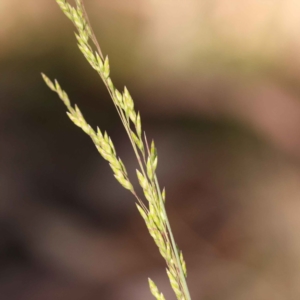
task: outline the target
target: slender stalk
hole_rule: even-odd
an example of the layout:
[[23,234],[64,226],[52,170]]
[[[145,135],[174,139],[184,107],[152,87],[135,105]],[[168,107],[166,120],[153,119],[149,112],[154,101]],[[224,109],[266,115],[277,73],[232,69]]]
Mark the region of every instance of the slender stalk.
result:
[[163,206],[163,201],[161,195],[160,187],[158,181],[156,174],[155,177],[155,184],[158,191],[160,203],[162,204],[161,207],[162,207],[165,218],[166,223],[171,240],[171,241],[175,255],[180,272],[180,275],[184,291],[187,298],[185,299],[190,300],[191,300],[191,298],[187,284],[186,279],[184,275],[183,269],[181,265],[179,256],[177,248],[170,224],[168,218],[165,208],[164,204]]
[[100,46],[93,29],[90,22],[88,14],[87,14],[85,6],[82,0],[78,0],[80,5],[81,5],[84,16],[90,29],[91,33],[91,38],[93,42],[96,47],[99,54],[103,61],[104,59],[104,57]]

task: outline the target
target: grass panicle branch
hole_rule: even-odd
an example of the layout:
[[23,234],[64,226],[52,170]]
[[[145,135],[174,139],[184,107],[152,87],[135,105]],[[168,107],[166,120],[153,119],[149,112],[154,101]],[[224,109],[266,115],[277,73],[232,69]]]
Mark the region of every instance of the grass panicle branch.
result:
[[[182,252],[178,248],[175,241],[168,218],[165,207],[165,190],[161,191],[157,178],[156,171],[158,164],[158,156],[154,141],[149,145],[145,134],[143,134],[141,118],[140,113],[135,110],[134,102],[126,86],[122,92],[116,89],[110,76],[110,64],[108,56],[104,57],[91,25],[82,0],[75,0],[75,6],[70,5],[66,0],[55,0],[66,16],[71,20],[77,30],[75,34],[79,50],[80,50],[88,62],[98,74],[104,83],[109,93],[131,143],[138,163],[138,168],[136,174],[146,200],[146,203],[138,196],[129,178],[124,164],[118,156],[112,141],[106,132],[102,133],[99,127],[95,130],[87,123],[80,110],[76,105],[72,106],[67,94],[61,87],[57,81],[51,81],[46,75],[42,74],[44,81],[52,91],[56,92],[67,108],[67,115],[74,124],[82,129],[91,139],[100,154],[109,164],[113,172],[114,176],[122,186],[133,194],[137,201],[136,205],[138,210],[145,222],[150,234],[157,246],[161,255],[165,260],[167,267],[167,274],[169,278],[171,286],[178,300],[191,300],[189,291],[186,280],[187,273],[186,266]],[[159,291],[154,282],[149,278],[149,285],[152,295],[158,300],[165,300],[165,297]]]

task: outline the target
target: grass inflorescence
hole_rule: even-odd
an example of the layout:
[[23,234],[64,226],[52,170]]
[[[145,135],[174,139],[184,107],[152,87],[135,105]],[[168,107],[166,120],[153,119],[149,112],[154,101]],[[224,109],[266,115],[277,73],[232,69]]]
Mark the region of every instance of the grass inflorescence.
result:
[[[67,108],[67,114],[71,121],[85,132],[92,140],[98,151],[103,158],[108,161],[111,168],[116,179],[123,187],[131,192],[137,201],[136,205],[138,210],[145,222],[151,236],[158,247],[161,255],[165,260],[167,267],[167,274],[169,278],[171,286],[178,300],[191,300],[186,280],[187,273],[186,266],[182,253],[178,248],[175,242],[165,208],[166,195],[165,190],[161,190],[156,173],[158,162],[158,157],[156,147],[153,140],[149,145],[145,133],[143,133],[140,113],[136,111],[133,100],[126,86],[122,92],[115,88],[110,75],[110,65],[108,56],[104,57],[100,47],[91,26],[82,0],[75,0],[76,5],[72,6],[65,0],[56,0],[59,6],[64,13],[72,22],[78,31],[75,34],[78,46],[83,55],[92,67],[99,75],[106,86],[128,136],[137,159],[138,167],[136,173],[139,183],[142,188],[146,201],[143,201],[138,195],[128,176],[125,166],[121,159],[117,155],[113,142],[106,132],[103,133],[98,127],[95,131],[87,122],[77,105],[72,106],[67,94],[61,87],[57,80],[51,81],[46,75],[42,74],[44,81],[52,91],[56,92]],[[149,283],[150,291],[157,300],[164,300],[165,298],[151,279],[149,279]]]

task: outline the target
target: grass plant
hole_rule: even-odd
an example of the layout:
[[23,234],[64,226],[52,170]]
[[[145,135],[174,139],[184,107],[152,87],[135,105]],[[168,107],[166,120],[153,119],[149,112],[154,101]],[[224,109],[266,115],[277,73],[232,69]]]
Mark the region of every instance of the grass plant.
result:
[[[82,0],[75,0],[75,6],[70,5],[66,0],[55,0],[66,16],[71,20],[77,30],[75,34],[78,46],[80,50],[88,62],[99,75],[106,87],[124,127],[130,141],[137,160],[137,165],[136,174],[144,195],[144,200],[139,196],[130,180],[124,164],[118,155],[111,139],[106,132],[101,131],[98,127],[94,129],[88,124],[77,105],[72,106],[67,94],[61,87],[57,80],[51,81],[44,73],[42,76],[45,82],[52,91],[56,92],[67,108],[67,114],[71,121],[85,132],[91,139],[100,154],[109,164],[117,181],[135,197],[138,210],[145,222],[149,232],[166,263],[166,271],[170,281],[171,286],[178,300],[191,300],[191,298],[186,280],[187,274],[186,265],[182,253],[177,246],[172,231],[168,218],[165,207],[166,196],[165,189],[161,190],[156,173],[158,162],[158,157],[156,147],[154,141],[149,144],[145,132],[143,133],[140,113],[136,111],[133,100],[127,88],[120,92],[114,85],[110,75],[110,65],[108,56],[104,56],[92,28]],[[164,296],[158,289],[155,283],[149,278],[150,291],[157,300],[165,300]]]

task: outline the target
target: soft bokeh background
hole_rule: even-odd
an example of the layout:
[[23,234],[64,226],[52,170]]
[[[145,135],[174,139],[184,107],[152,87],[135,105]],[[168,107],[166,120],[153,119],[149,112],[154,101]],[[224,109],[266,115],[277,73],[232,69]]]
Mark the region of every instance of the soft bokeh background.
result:
[[[177,241],[185,253],[189,274],[188,278],[193,299],[227,300],[300,300],[300,28],[300,1],[294,0],[86,0],[87,9],[104,52],[110,55],[113,78],[119,88],[126,84],[134,97],[149,138],[155,138],[159,153],[159,181],[167,188],[167,208]],[[165,275],[164,264],[152,242],[129,194],[120,187],[88,138],[67,119],[63,106],[54,94],[46,88],[40,77],[40,71],[57,78],[91,123],[109,132],[115,142],[118,152],[133,173],[135,161],[124,131],[103,85],[76,48],[72,25],[59,10],[54,0],[0,0],[0,277],[0,300],[91,300],[152,299],[148,291],[147,276],[151,277],[170,300],[174,298]]]

